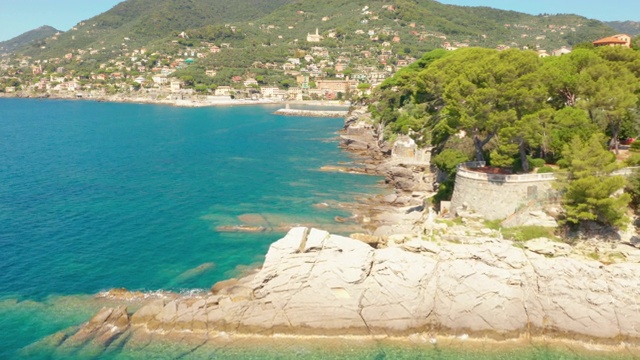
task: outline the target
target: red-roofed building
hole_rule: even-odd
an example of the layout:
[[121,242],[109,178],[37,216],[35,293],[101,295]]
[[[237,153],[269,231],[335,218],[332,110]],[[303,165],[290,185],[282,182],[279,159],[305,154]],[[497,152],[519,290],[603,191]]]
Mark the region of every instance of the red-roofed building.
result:
[[631,46],[631,36],[624,34],[619,34],[612,36],[597,40],[593,42],[593,45],[597,47],[600,46],[622,46],[630,48]]

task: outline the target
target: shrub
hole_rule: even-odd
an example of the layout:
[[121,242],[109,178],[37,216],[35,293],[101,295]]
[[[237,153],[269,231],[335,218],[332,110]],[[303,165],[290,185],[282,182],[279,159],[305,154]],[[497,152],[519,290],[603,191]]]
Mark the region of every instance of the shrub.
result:
[[485,220],[484,222],[484,226],[489,229],[495,230],[499,230],[502,227],[501,224],[503,220]]
[[433,198],[436,203],[438,204],[442,201],[447,201],[451,200],[453,194],[454,186],[454,179],[450,178],[440,184],[437,192]]
[[545,166],[545,160],[540,158],[532,158],[534,159],[529,159],[529,164],[530,162],[531,167],[536,168],[540,168]]
[[433,163],[442,171],[451,177],[455,174],[458,164],[465,162],[469,160],[469,156],[459,150],[453,149],[446,149],[439,154],[433,158]]
[[510,228],[502,229],[502,233],[504,238],[513,240],[518,241],[526,241],[538,238],[548,238],[554,240],[558,240],[554,234],[554,228],[551,228],[539,226],[521,226]]
[[630,148],[629,146],[630,151],[635,152],[640,152],[640,141],[633,141],[635,142],[631,143]]
[[[546,163],[545,159],[539,158],[533,158],[527,157],[527,161],[528,163],[529,169],[539,168],[544,166]],[[512,159],[513,165],[513,170],[516,172],[522,172],[523,168],[522,163],[520,157],[519,157]]]
[[640,154],[632,154],[629,158],[625,160],[625,164],[628,166],[640,166]]
[[554,171],[554,169],[552,167],[548,166],[543,166],[539,168],[538,167],[537,173],[553,173]]

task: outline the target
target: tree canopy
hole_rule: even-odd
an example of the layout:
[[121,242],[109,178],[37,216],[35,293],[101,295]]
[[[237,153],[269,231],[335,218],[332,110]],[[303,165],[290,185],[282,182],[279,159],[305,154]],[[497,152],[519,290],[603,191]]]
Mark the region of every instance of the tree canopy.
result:
[[515,50],[500,51],[480,48],[461,49],[451,52],[435,51],[424,55],[416,64],[405,69],[383,83],[374,94],[371,108],[376,119],[387,127],[387,131],[405,133],[434,147],[436,154],[434,160],[442,162],[438,166],[447,171],[446,161],[464,159],[464,154],[472,153],[477,161],[486,161],[492,166],[526,172],[530,171],[531,159],[541,158],[548,163],[563,166],[561,188],[565,213],[565,223],[574,224],[589,220],[618,227],[626,221],[625,212],[630,199],[629,195],[616,193],[625,186],[625,178],[610,175],[621,138],[636,137],[640,128],[640,51],[621,47],[581,48],[560,57],[540,58],[536,52]]
[[523,170],[528,171],[525,159],[529,157],[542,157],[552,163],[560,160],[563,146],[575,135],[585,140],[597,132],[608,136],[610,148],[618,149],[618,138],[637,135],[640,86],[640,53],[631,49],[606,47],[591,49],[578,49],[562,57],[541,58],[533,51],[509,50],[505,51],[477,48],[460,49],[449,53],[438,50],[425,54],[415,65],[404,69],[383,83],[373,98],[378,101],[373,108],[376,118],[394,131],[425,135],[439,151],[446,149],[452,137],[464,137],[473,144],[476,160],[487,160],[495,166],[509,167],[519,160],[523,165]]

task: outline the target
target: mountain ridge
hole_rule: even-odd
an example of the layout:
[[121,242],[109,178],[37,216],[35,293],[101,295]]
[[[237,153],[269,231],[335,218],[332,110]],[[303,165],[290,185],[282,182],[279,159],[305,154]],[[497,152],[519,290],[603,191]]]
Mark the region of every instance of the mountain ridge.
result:
[[617,31],[621,33],[625,33],[632,36],[640,35],[640,22],[634,21],[612,21],[604,23],[611,27]]
[[10,53],[15,50],[23,47],[35,41],[36,42],[54,35],[60,32],[60,31],[48,25],[44,25],[37,28],[28,31],[13,38],[0,42],[0,54]]

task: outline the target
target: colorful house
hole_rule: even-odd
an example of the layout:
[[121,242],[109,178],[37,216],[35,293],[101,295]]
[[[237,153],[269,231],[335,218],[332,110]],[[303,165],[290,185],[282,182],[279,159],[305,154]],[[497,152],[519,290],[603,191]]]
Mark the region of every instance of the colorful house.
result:
[[600,39],[593,42],[593,45],[597,47],[602,46],[621,46],[629,48],[631,47],[631,36],[626,34],[618,34],[616,35]]

